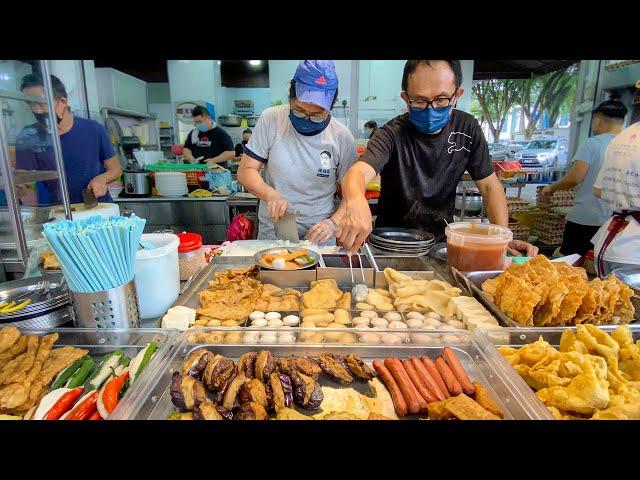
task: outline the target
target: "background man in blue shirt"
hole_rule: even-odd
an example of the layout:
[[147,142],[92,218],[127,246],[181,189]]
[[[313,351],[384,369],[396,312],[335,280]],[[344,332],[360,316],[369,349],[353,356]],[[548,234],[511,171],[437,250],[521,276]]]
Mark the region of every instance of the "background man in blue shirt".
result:
[[557,182],[545,187],[541,192],[543,196],[549,196],[557,191],[568,190],[577,186],[574,205],[566,216],[566,223],[560,253],[564,255],[578,254],[584,255],[593,247],[591,239],[602,225],[611,217],[612,213],[610,209],[593,194],[594,184],[603,163],[606,149],[615,136],[621,132],[625,117],[628,111],[624,104],[616,100],[608,100],[601,103],[593,112],[593,119],[591,130],[593,135],[580,145],[576,152],[572,166],[565,176]]
[[[112,202],[107,185],[118,178],[122,174],[120,163],[104,127],[96,121],[74,116],[69,109],[66,89],[61,81],[51,74],[52,87],[55,104],[55,113],[65,167],[67,186],[71,203],[83,203],[82,190],[86,188],[91,189],[99,202]],[[28,170],[55,170],[55,160],[48,121],[48,108],[46,104],[30,103],[29,107],[36,118],[37,122],[22,129],[16,140],[16,168]],[[45,98],[45,91],[42,76],[36,72],[22,78],[21,91],[26,94]],[[43,182],[45,189],[39,192],[39,204],[56,204],[61,202],[59,181],[55,180]],[[19,195],[24,191],[24,187],[18,186]]]

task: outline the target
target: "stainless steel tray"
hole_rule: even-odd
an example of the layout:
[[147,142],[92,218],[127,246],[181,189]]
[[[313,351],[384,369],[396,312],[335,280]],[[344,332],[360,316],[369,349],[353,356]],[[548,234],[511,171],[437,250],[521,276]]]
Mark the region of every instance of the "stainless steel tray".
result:
[[150,342],[156,342],[159,347],[152,359],[142,373],[139,378],[126,393],[121,402],[114,411],[113,416],[118,413],[124,400],[133,395],[138,386],[143,387],[147,375],[154,379],[157,372],[165,363],[178,334],[178,330],[168,329],[150,329],[146,328],[126,329],[98,329],[76,328],[59,328],[45,330],[21,329],[22,334],[46,335],[56,332],[59,336],[58,341],[55,342],[54,349],[63,346],[71,346],[88,350],[90,355],[96,360],[117,349],[123,349],[126,355],[132,358]]
[[[183,362],[187,356],[196,350],[204,348],[236,360],[244,353],[267,348],[276,356],[304,355],[317,356],[321,353],[330,352],[344,355],[351,353],[358,355],[369,365],[374,359],[392,357],[407,358],[413,356],[428,356],[435,358],[443,348],[442,342],[418,346],[409,344],[393,346],[370,345],[304,344],[287,345],[197,344],[188,343],[188,333],[181,335],[182,342],[174,347],[162,370],[158,372],[156,378],[146,377],[148,384],[135,386],[135,394],[123,399],[122,405],[114,414],[113,419],[128,418],[142,420],[158,420],[165,419],[176,409],[171,402],[169,388],[173,372],[180,370]],[[455,350],[462,364],[472,380],[478,381],[487,387],[493,399],[504,410],[506,419],[534,419],[539,418],[527,408],[527,401],[521,398],[521,392],[512,392],[510,388],[511,382],[504,379],[494,368],[496,361],[487,358],[498,353],[486,346],[482,349],[479,343],[487,340],[475,336],[465,331],[456,331],[458,341],[446,344]],[[306,414],[321,413],[317,410]],[[530,390],[524,394],[533,395]],[[332,383],[331,387],[339,387]]]
[[[518,391],[528,390],[534,392],[519,375],[510,375],[516,372],[509,363],[496,349],[497,347],[508,346],[514,348],[518,348],[536,341],[541,337],[553,347],[558,348],[562,334],[567,329],[577,330],[575,326],[567,327],[507,328],[493,330],[479,331],[474,332],[476,337],[487,341],[479,341],[480,349],[495,351],[498,355],[490,355],[488,359],[494,363],[494,368],[503,374],[506,381],[511,382],[511,388]],[[530,410],[537,412],[538,416],[548,420],[554,420],[554,418],[542,402],[535,395],[528,397],[529,401],[528,405]],[[640,340],[640,325],[629,324],[634,342]],[[597,327],[610,334],[619,325],[606,325]]]

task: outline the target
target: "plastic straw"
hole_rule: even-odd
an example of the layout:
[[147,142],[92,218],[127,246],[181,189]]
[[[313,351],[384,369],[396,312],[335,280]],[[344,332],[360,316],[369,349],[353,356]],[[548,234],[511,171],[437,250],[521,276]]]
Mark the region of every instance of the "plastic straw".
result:
[[77,221],[64,221],[45,225],[44,234],[59,262],[72,291],[87,293],[107,290],[121,286],[131,281],[134,277],[136,252],[146,221],[135,216],[129,217],[113,216],[107,219],[96,216]]

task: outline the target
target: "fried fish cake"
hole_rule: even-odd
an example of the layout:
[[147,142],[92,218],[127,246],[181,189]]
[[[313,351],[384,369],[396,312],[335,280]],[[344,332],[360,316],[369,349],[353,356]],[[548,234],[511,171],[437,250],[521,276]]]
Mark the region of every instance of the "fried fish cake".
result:
[[0,353],[4,352],[14,346],[20,337],[20,331],[16,328],[12,326],[6,326],[0,330]]

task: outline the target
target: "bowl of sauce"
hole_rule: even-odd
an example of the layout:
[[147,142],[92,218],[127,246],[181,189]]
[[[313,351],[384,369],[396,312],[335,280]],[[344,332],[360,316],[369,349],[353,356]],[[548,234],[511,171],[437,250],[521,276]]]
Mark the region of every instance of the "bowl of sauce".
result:
[[472,222],[456,222],[448,225],[444,231],[447,238],[447,265],[462,271],[480,271],[503,270],[505,265],[507,244],[514,238],[510,229],[495,224],[480,224]]

